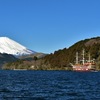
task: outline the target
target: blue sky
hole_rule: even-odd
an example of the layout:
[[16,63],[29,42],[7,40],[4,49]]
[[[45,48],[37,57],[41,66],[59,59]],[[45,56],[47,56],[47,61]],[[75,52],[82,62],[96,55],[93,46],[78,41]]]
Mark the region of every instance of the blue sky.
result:
[[67,48],[77,42],[83,39],[100,36],[100,0],[0,0],[0,37],[5,36],[10,38],[16,41],[30,49],[31,49],[38,52],[51,53],[55,51],[56,50],[62,49],[66,47]]

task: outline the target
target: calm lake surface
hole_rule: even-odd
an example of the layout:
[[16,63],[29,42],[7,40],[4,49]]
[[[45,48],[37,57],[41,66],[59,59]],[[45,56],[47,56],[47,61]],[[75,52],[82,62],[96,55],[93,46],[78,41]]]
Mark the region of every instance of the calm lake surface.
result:
[[0,100],[100,100],[100,72],[78,72],[60,71],[11,71],[1,70],[0,73]]

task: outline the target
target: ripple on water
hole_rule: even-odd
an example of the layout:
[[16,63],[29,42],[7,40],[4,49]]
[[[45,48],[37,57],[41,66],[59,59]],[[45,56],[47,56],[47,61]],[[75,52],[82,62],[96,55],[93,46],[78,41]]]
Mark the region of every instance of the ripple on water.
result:
[[100,74],[99,71],[96,75],[96,73],[80,73],[76,72],[58,71],[0,71],[0,100],[100,100]]

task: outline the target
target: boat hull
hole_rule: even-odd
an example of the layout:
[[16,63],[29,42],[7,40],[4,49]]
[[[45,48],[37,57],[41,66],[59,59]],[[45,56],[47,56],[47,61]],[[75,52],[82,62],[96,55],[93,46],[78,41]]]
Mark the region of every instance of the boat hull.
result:
[[84,72],[88,71],[91,71],[91,66],[78,65],[74,66],[73,67],[73,71],[78,71],[83,72],[86,71]]

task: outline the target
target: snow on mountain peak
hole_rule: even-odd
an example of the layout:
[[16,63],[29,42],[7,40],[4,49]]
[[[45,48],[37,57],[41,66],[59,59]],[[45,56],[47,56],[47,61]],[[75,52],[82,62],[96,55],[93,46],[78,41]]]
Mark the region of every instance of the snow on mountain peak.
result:
[[0,53],[4,53],[11,54],[16,56],[27,55],[35,53],[34,51],[28,49],[22,45],[17,42],[16,42],[13,40],[7,37],[0,37]]

